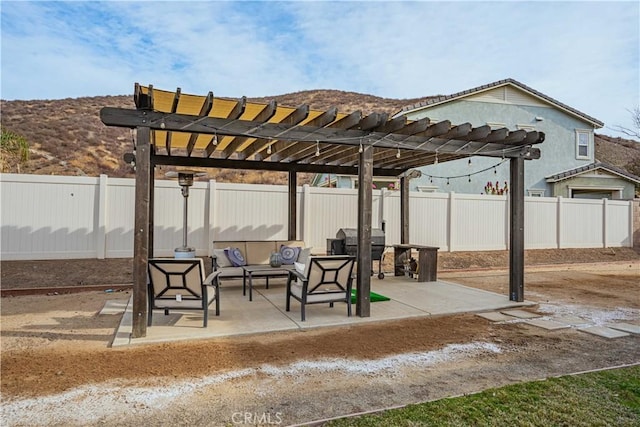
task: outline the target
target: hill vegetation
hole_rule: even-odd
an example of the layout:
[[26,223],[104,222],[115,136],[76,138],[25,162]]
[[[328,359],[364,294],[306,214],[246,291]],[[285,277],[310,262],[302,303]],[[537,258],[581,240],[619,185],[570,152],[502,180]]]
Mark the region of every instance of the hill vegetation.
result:
[[[134,108],[133,97],[129,95],[74,98],[55,100],[0,101],[1,112],[2,138],[0,166],[2,172],[34,174],[88,176],[107,175],[111,177],[133,177],[133,169],[123,161],[123,154],[133,149],[133,138],[129,129],[104,126],[99,117],[100,108],[107,106],[126,108]],[[396,113],[403,107],[425,99],[389,99],[363,94],[334,90],[311,90],[263,98],[250,98],[255,102],[266,102],[273,99],[281,105],[296,106],[307,103],[312,109],[325,110],[332,106],[337,106],[340,112],[349,113],[360,109],[365,114],[376,112]],[[640,176],[640,142],[596,134],[596,158],[600,161],[616,166]],[[276,184],[286,184],[287,174],[279,172],[209,169],[209,178],[222,182],[234,182]],[[303,184],[310,181],[311,175],[300,174],[299,183]],[[170,168],[164,167],[155,173],[160,180]]]

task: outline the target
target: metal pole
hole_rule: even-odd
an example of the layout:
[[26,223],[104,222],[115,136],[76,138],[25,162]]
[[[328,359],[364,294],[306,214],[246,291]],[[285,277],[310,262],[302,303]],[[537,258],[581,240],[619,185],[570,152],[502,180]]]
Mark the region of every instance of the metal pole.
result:
[[187,248],[187,229],[188,201],[188,196],[189,190],[188,186],[183,186],[182,191],[183,196],[184,196],[183,219],[183,248]]

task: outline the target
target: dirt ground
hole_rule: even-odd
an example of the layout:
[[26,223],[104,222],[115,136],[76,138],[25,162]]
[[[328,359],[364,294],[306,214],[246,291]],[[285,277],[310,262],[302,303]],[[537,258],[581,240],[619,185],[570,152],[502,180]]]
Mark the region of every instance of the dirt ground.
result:
[[[311,330],[111,349],[109,345],[121,315],[98,315],[106,300],[130,298],[130,292],[93,291],[69,294],[57,292],[1,298],[1,358],[2,416],[6,425],[170,425],[287,425],[474,392],[499,385],[640,362],[640,335],[612,339],[600,338],[573,328],[549,331],[516,321],[495,324],[472,314],[426,318]],[[599,249],[591,250],[528,251],[525,297],[539,304],[529,310],[547,316],[564,315],[579,316],[594,326],[617,320],[640,325],[640,257],[630,249]],[[44,286],[80,286],[130,283],[130,260],[76,261],[67,262],[2,262],[2,289]],[[505,252],[441,255],[439,279],[505,294],[508,287]],[[557,264],[538,268],[535,264]],[[119,263],[117,271],[106,273]]]

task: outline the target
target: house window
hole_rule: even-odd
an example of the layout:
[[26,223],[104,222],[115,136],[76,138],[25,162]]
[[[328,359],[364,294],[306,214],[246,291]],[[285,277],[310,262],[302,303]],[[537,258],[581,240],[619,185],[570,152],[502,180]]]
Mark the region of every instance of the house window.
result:
[[576,158],[581,159],[590,159],[591,155],[589,147],[589,131],[576,130]]
[[533,197],[544,197],[545,194],[545,190],[543,189],[529,189],[528,191],[527,189],[528,195],[528,196]]

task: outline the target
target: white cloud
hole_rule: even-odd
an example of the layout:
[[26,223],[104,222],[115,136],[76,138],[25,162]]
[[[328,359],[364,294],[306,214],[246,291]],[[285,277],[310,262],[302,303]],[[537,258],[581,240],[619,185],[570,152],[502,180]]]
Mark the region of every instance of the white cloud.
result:
[[630,125],[629,109],[639,105],[639,82],[640,6],[634,2],[234,2],[2,2],[2,97],[6,99],[56,98],[131,93],[134,82],[199,94],[212,90],[217,96],[265,96],[316,88],[348,90],[395,98],[408,98],[451,93],[511,77],[610,125]]

